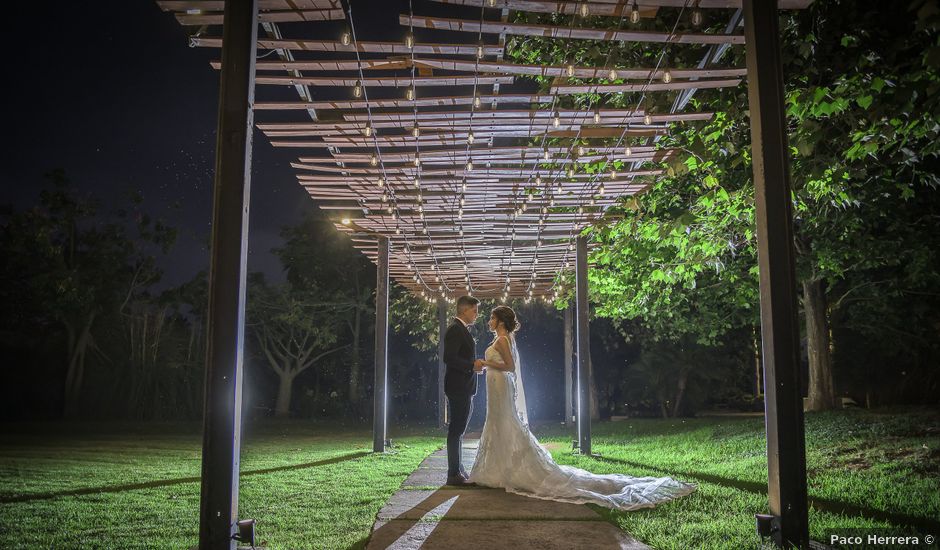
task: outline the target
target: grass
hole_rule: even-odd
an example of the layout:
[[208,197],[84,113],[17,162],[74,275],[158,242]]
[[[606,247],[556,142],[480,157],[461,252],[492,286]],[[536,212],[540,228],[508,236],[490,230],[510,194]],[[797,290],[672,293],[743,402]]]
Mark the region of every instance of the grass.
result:
[[[92,425],[78,424],[54,426],[7,425],[0,436],[0,528],[4,533],[4,548],[188,548],[196,544],[198,525],[200,442],[197,425]],[[593,426],[593,445],[600,458],[571,455],[570,436],[561,427],[549,426],[537,430],[542,442],[551,442],[556,461],[601,473],[620,472],[632,475],[669,476],[699,484],[696,493],[652,509],[622,513],[594,507],[609,520],[654,548],[754,548],[760,545],[754,526],[754,513],[768,513],[766,490],[767,472],[763,418],[636,419]],[[372,456],[370,431],[297,422],[292,424],[270,423],[252,427],[243,440],[240,516],[258,518],[257,535],[270,548],[355,548],[364,545],[378,510],[422,459],[443,444],[443,435],[435,429],[394,429],[396,448],[386,455]],[[909,409],[888,411],[853,410],[807,415],[806,435],[811,537],[821,541],[836,529],[884,527],[897,534],[925,528],[936,534],[940,507],[940,420],[936,412]]]

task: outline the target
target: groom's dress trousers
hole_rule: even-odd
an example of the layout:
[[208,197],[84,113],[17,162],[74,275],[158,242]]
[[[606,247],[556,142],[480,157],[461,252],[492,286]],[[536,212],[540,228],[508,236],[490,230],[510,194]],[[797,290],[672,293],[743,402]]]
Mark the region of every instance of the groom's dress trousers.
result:
[[467,427],[472,411],[472,399],[477,390],[477,374],[473,369],[475,353],[475,340],[461,320],[455,319],[444,334],[444,347],[443,360],[446,366],[444,378],[444,387],[448,402],[449,422],[447,439],[448,475],[453,476],[462,471],[462,437]]

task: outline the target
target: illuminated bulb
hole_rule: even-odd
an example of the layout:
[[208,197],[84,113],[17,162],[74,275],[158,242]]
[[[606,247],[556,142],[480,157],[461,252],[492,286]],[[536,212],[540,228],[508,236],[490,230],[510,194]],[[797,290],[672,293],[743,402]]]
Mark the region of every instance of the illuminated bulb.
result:
[[482,59],[484,55],[484,47],[482,44],[478,44],[477,49],[477,58]]
[[594,123],[596,124],[600,123],[601,117],[599,110],[595,110],[593,117]]
[[560,125],[560,114],[556,111],[553,116],[553,126],[555,127],[559,127]]
[[[380,177],[377,181],[377,184],[379,188],[383,188],[384,186],[384,178]],[[383,204],[387,199],[385,195],[383,195],[382,199]]]
[[466,171],[468,171],[468,172],[473,170],[473,165],[472,161],[468,161],[466,165]]
[[696,8],[696,9],[692,11],[691,18],[691,22],[693,26],[698,27],[702,25],[703,21],[703,14],[700,9]]
[[408,49],[412,49],[414,46],[414,38],[413,34],[409,33],[405,35],[405,44]]
[[596,202],[594,197],[592,197],[590,203],[591,206],[595,206]]
[[353,93],[354,97],[358,98],[362,96],[362,88],[361,81],[357,80],[353,88]]
[[599,195],[604,195],[605,191],[605,188],[602,182],[599,186],[598,191]]
[[640,13],[635,0],[631,10],[630,19],[631,23],[635,24],[639,23],[640,19]]
[[577,148],[577,156],[579,156],[579,157],[584,155],[585,151],[583,146],[579,145]]
[[340,222],[344,225],[349,225],[351,222],[352,221],[348,218],[343,218]]
[[550,199],[549,203],[549,207],[554,207],[555,202],[554,197],[553,195]]
[[574,67],[572,64],[568,64],[566,68],[566,72],[568,77],[573,77],[574,75]]
[[632,156],[632,149],[628,144],[625,149],[625,155],[628,156]]
[[545,161],[549,161],[550,159],[550,153],[548,149],[545,149],[543,152],[543,157]]
[[538,174],[537,173],[535,180],[536,185],[541,185],[542,179],[541,181],[541,176]]
[[406,99],[410,101],[415,99],[415,92],[413,88],[409,87],[406,91]]
[[488,0],[488,6],[492,8],[493,6],[494,8],[496,4],[496,0]]
[[376,154],[374,153],[373,153],[370,158],[370,165],[373,166],[377,166],[378,162],[378,158]]
[[416,155],[413,161],[414,166],[416,167],[420,167],[421,163],[420,157]]
[[364,127],[363,132],[366,137],[367,137],[371,136],[373,130],[371,124],[368,124]]
[[650,114],[646,114],[644,117],[644,124],[649,125],[653,124],[652,123],[652,117]]
[[583,214],[584,212],[583,206],[579,206],[578,209],[578,214]]
[[567,171],[567,177],[569,178],[573,178],[574,174],[574,169],[569,167]]
[[349,45],[351,41],[351,35],[348,31],[344,31],[341,36],[341,43],[344,45]]
[[671,82],[672,80],[672,74],[670,70],[666,69],[663,74],[662,77],[662,81],[667,84]]
[[609,77],[609,80],[616,80],[619,76],[617,71],[615,70],[617,69],[610,69],[608,77]]
[[467,138],[468,144],[472,144],[474,140],[475,137],[472,131],[471,130],[468,134]]
[[587,2],[582,2],[579,7],[580,15],[583,17],[587,17],[589,14],[589,6]]
[[414,185],[415,187],[420,189],[420,181],[418,177],[415,177],[414,180]]
[[616,169],[612,169],[611,171],[610,178],[612,179],[616,179],[617,175],[617,173]]
[[474,109],[475,108],[480,108],[481,106],[481,99],[479,96],[475,96],[473,102]]
[[417,138],[418,137],[420,136],[420,130],[418,126],[417,125],[413,127],[412,131],[412,135]]

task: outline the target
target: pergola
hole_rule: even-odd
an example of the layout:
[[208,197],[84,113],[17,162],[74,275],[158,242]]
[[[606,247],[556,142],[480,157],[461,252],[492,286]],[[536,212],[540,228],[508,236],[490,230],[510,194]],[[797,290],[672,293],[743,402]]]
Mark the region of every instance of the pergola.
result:
[[[806,8],[808,0],[714,0],[428,0],[477,12],[474,18],[455,19],[417,14],[409,0],[399,41],[371,41],[357,35],[351,0],[156,0],[192,31],[191,46],[221,49],[221,59],[212,63],[221,73],[213,222],[199,548],[232,548],[236,545],[245,292],[252,135],[255,111],[279,113],[279,121],[256,124],[274,146],[297,149],[297,179],[321,208],[338,211],[335,226],[377,265],[374,452],[386,450],[388,295],[389,279],[430,301],[436,301],[442,330],[446,328],[448,304],[464,293],[483,298],[557,298],[563,273],[575,272],[579,452],[591,454],[588,388],[588,241],[581,230],[617,217],[610,209],[625,197],[642,193],[661,171],[656,167],[676,152],[655,144],[674,122],[709,120],[711,112],[683,112],[696,89],[739,86],[748,78],[759,258],[770,516],[758,518],[759,528],[779,545],[809,546],[803,422],[786,136],[777,10]],[[517,64],[503,59],[507,35],[566,40],[638,42],[663,50],[655,67],[602,66]],[[724,33],[670,30],[638,30],[637,23],[657,15],[660,8],[675,8],[697,28],[704,10],[726,10],[730,17]],[[642,97],[634,108],[608,108],[601,101],[584,110],[560,107],[566,95],[634,92]],[[665,47],[701,46],[707,50],[696,68],[672,68],[664,60]],[[568,27],[510,22],[510,12],[559,13],[574,16]],[[322,23],[300,36],[283,37],[279,23],[345,21],[343,29],[325,36]],[[713,66],[729,46],[746,44],[746,69]],[[298,100],[254,102],[255,88],[293,87]],[[643,99],[660,92],[677,93],[669,112],[652,112]],[[517,77],[549,79],[548,91],[534,91]],[[313,100],[312,87],[339,89],[336,99]],[[467,36],[456,43],[418,40],[417,36],[455,35]]]

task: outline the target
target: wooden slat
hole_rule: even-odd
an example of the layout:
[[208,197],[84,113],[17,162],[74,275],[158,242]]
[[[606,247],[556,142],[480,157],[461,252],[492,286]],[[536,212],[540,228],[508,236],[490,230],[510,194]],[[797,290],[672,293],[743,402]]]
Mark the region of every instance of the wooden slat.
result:
[[711,80],[707,79],[694,81],[673,81],[669,83],[657,82],[638,84],[615,84],[593,85],[560,85],[551,87],[551,92],[563,95],[569,95],[591,93],[612,93],[645,91],[645,92],[668,91],[676,90],[733,87],[741,85],[742,79],[725,79]]
[[[454,71],[478,71],[499,74],[507,74],[550,77],[565,77],[569,74],[567,66],[537,65],[518,64],[503,62],[459,60],[451,59],[415,59],[415,64],[419,66]],[[608,79],[611,68],[616,68],[618,79],[661,79],[665,69],[611,67],[591,67],[577,66],[572,68],[572,76],[582,78],[595,78]],[[746,68],[737,68],[713,69],[670,69],[674,79],[741,77],[746,75]],[[263,64],[259,61],[259,67]]]
[[419,28],[493,34],[505,33],[512,35],[552,38],[655,43],[712,44],[744,44],[744,35],[736,34],[680,33],[673,34],[655,31],[621,30],[610,29],[566,27],[532,24],[479,21],[423,16],[412,16],[403,14],[398,17],[401,25]]
[[[505,7],[512,10],[539,13],[559,13],[569,15],[579,13],[580,1],[523,0],[498,0],[497,7]],[[594,0],[587,2],[590,16],[619,16],[629,13],[632,8],[633,2],[629,0],[617,0],[611,1]],[[638,0],[637,4],[642,18],[654,18],[659,7],[686,7],[690,5],[688,0]],[[705,9],[733,9],[742,7],[741,0],[698,0],[697,7]],[[488,0],[430,0],[438,3],[478,7],[489,7]],[[779,0],[777,9],[806,9],[813,0]]]
[[[394,108],[433,107],[442,107],[468,105],[473,103],[473,96],[449,96],[421,98],[419,93],[415,100],[399,99],[371,99],[367,102],[363,100],[344,100],[305,102],[300,101],[284,102],[259,102],[254,105],[255,110],[305,110],[312,107],[318,110],[339,109]],[[552,101],[553,95],[541,95],[513,94],[502,95],[480,94],[481,102],[488,103],[495,101],[504,104],[537,103],[547,103]]]
[[[273,23],[341,20],[346,18],[342,9],[324,9],[322,10],[293,10],[258,12],[258,22]],[[212,12],[208,13],[178,13],[175,17],[182,26],[222,25],[224,16],[223,12]]]
[[[258,0],[259,11],[284,10],[297,9],[301,10],[324,9],[342,9],[341,0]],[[204,12],[209,11],[224,11],[225,0],[157,0],[158,6],[164,11],[182,11],[199,10]]]
[[[337,41],[331,41],[296,39],[275,39],[265,38],[258,40],[258,49],[282,49],[294,51],[318,51],[355,53],[357,50],[362,53],[409,54],[413,51],[408,48],[401,42],[383,42],[361,41],[345,45]],[[470,44],[450,44],[416,43],[413,52],[418,54],[457,55],[476,55],[478,46]],[[222,40],[218,37],[192,37],[191,44],[195,47],[221,48]],[[484,55],[488,56],[501,54],[504,49],[497,46],[484,46]]]
[[497,83],[512,83],[514,77],[502,76],[493,77],[487,76],[471,77],[434,76],[426,77],[419,76],[413,77],[384,77],[366,78],[361,80],[344,78],[315,77],[273,76],[257,76],[255,80],[256,84],[267,85],[292,85],[301,84],[311,86],[353,87],[359,81],[363,86],[374,87],[446,86],[458,86],[491,85]]

